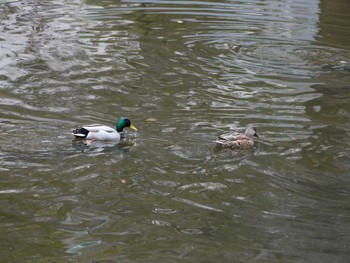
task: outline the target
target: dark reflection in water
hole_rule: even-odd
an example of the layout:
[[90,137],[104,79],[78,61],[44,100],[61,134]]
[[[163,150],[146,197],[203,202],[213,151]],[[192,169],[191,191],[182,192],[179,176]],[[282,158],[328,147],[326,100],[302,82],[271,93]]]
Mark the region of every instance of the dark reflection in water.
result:
[[[2,262],[17,262],[79,261],[90,262],[347,262],[349,237],[349,120],[349,48],[346,27],[349,23],[348,3],[344,1],[220,1],[79,1],[62,2],[54,0],[35,2],[22,0],[0,2],[0,90],[0,130],[1,212]],[[138,134],[127,133],[127,140],[119,144],[97,142],[89,146],[72,138],[71,129],[87,123],[99,123],[111,126],[122,116],[129,116],[138,128]],[[260,138],[256,148],[246,152],[216,151],[214,140],[218,135],[235,130],[243,130],[250,124],[258,127]]]
[[[350,23],[349,15],[350,7],[350,2],[342,0],[332,2],[327,0],[321,0],[319,5],[322,12],[320,12],[318,25],[319,31],[315,38],[325,44],[338,46],[347,48],[349,45],[349,38],[350,34],[348,30]],[[333,14],[337,14],[336,16]]]

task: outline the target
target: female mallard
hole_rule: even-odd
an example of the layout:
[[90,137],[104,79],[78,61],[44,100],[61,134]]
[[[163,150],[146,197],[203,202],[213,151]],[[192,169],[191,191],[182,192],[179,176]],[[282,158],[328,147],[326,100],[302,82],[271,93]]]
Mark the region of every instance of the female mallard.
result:
[[123,128],[128,127],[136,131],[137,129],[133,126],[128,118],[127,118],[122,117],[118,122],[116,126],[116,129],[103,125],[97,124],[87,125],[73,131],[73,135],[78,138],[83,138],[87,140],[93,141],[97,140],[106,141],[113,141],[118,142],[123,136]]
[[244,135],[243,133],[237,133],[237,132],[230,134],[226,134],[219,136],[217,140],[216,141],[217,146],[223,147],[230,148],[234,150],[243,149],[248,149],[253,147],[254,145],[254,137],[258,137],[256,130],[256,128],[250,127],[245,131]]

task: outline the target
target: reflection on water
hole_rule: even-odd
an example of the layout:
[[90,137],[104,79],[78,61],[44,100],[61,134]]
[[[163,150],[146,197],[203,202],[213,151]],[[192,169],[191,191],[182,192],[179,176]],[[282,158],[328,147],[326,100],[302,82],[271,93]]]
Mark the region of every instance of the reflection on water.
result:
[[[150,262],[346,262],[348,254],[349,147],[349,48],[344,25],[349,24],[349,4],[342,1],[239,1],[109,1],[79,0],[64,2],[53,0],[36,3],[24,0],[0,2],[1,31],[0,44],[1,134],[0,138],[1,206],[2,260],[8,262],[86,261]],[[71,129],[85,123],[99,123],[111,126],[121,116],[129,116],[138,128],[137,134],[127,134],[127,140],[120,143],[95,142],[89,146],[71,136]],[[215,149],[215,138],[222,133],[245,129],[249,124],[258,127],[260,139],[256,147],[250,151],[236,152]]]

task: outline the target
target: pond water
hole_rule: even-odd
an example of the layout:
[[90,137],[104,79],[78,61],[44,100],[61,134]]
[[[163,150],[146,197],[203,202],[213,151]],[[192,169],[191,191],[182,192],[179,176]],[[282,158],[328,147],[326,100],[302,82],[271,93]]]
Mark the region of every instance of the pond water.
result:
[[[339,0],[294,1],[290,0],[249,1],[89,0],[57,1],[5,0],[0,3],[0,131],[0,165],[1,179],[0,232],[1,262],[348,262],[350,239],[350,138],[350,2]],[[99,123],[111,126],[122,116],[127,116],[137,128],[137,132],[127,131],[125,141],[118,144],[94,145],[86,146],[72,137],[71,131],[84,124]],[[253,150],[241,152],[214,149],[215,138],[222,133],[244,130],[249,124],[257,127],[260,138]]]

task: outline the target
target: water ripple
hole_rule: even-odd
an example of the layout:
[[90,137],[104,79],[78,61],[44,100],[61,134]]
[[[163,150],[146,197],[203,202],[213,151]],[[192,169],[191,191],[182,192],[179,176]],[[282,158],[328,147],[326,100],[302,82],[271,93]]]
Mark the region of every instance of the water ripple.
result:
[[222,210],[217,208],[206,205],[199,203],[198,203],[194,201],[183,198],[177,197],[173,197],[175,198],[171,198],[175,201],[178,201],[184,203],[200,208],[209,210],[217,212],[223,212]]

